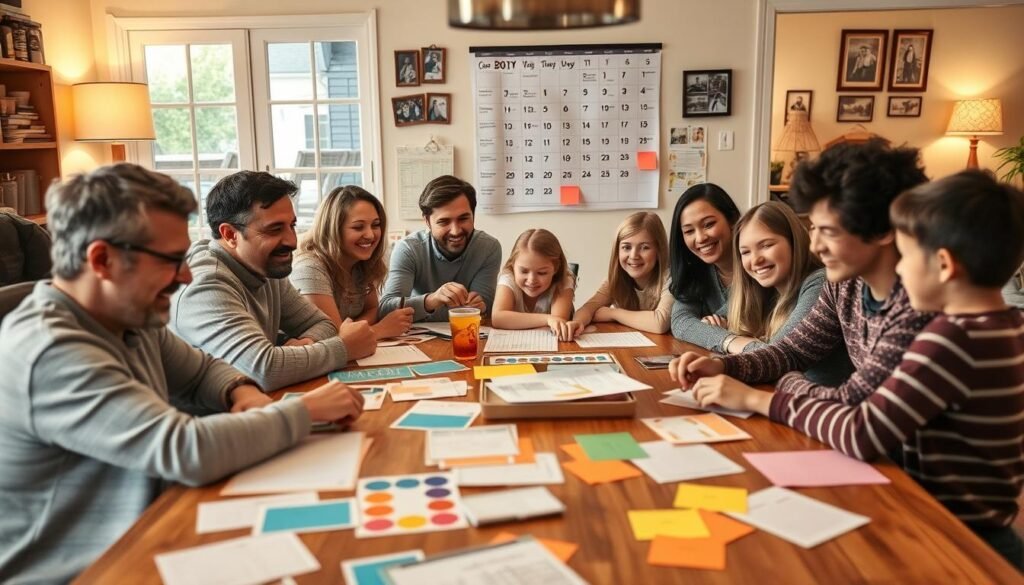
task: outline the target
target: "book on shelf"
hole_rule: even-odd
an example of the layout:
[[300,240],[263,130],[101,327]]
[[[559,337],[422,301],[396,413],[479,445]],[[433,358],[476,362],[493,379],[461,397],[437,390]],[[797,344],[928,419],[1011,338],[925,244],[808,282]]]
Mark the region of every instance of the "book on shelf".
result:
[[0,172],[0,198],[3,204],[0,206],[13,207],[18,214],[24,216],[35,215],[41,213],[41,206],[38,175],[36,171],[31,169]]

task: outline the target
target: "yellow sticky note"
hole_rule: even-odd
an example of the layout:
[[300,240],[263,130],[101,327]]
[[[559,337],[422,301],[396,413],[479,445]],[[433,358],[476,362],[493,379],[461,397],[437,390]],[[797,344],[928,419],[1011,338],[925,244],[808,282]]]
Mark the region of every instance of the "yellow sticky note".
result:
[[642,541],[651,540],[656,536],[669,536],[679,538],[705,538],[710,536],[710,532],[696,509],[688,510],[634,510],[628,511],[628,518],[636,539]]
[[[539,543],[560,560],[566,564],[570,558],[579,548],[577,544],[560,540],[534,537]],[[510,532],[501,532],[490,541],[491,545],[515,540],[520,536]]]
[[637,162],[639,170],[657,170],[657,152],[653,151],[639,151],[637,154]]
[[673,506],[677,508],[695,508],[716,511],[735,512],[746,514],[748,493],[747,489],[741,488],[710,486],[683,483],[678,485],[677,491]]
[[659,566],[679,567],[715,570],[724,570],[726,565],[726,543],[713,539],[702,539],[676,538],[664,536],[657,536],[652,541],[648,556],[648,563]]
[[515,375],[536,373],[535,367],[531,364],[512,364],[508,365],[482,365],[474,367],[474,379],[478,380],[485,379],[491,379],[506,376]]

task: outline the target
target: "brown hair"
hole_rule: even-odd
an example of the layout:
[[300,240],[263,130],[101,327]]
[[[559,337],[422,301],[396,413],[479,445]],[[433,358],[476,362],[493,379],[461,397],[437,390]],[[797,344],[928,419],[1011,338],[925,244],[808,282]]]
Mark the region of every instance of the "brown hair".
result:
[[[310,254],[325,266],[333,281],[335,302],[340,306],[346,305],[370,291],[379,289],[387,274],[387,267],[384,261],[385,243],[387,224],[385,212],[379,200],[361,187],[350,185],[333,189],[318,207],[310,230],[304,234],[299,246],[299,254]],[[344,255],[343,248],[343,229],[350,210],[359,201],[368,202],[374,207],[380,220],[381,238],[369,259],[357,261],[350,272],[342,267],[341,259]]]
[[476,202],[476,192],[473,186],[467,182],[450,175],[442,175],[430,181],[425,187],[420,196],[418,204],[423,217],[429,217],[435,208],[444,206],[463,195],[467,197],[471,209],[475,214]]
[[514,273],[514,262],[520,253],[528,251],[533,252],[550,259],[554,263],[555,267],[550,287],[554,296],[560,293],[567,278],[568,263],[557,237],[549,231],[544,229],[528,229],[518,237],[510,254],[503,268],[504,272]]
[[[735,225],[733,235],[733,266],[741,268],[738,272],[738,277],[733,280],[728,309],[728,327],[734,333],[767,341],[780,329],[789,317],[798,300],[802,284],[809,274],[822,267],[820,260],[810,252],[808,232],[794,211],[784,203],[771,201],[756,206],[747,211]],[[743,228],[756,221],[770,231],[786,239],[790,245],[792,257],[790,272],[780,286],[772,288],[763,287],[742,269],[739,240]]]
[[662,221],[654,212],[637,212],[627,217],[618,227],[616,239],[610,258],[608,274],[609,292],[613,305],[628,310],[638,310],[639,300],[636,293],[637,284],[633,278],[622,269],[619,260],[619,250],[622,240],[643,232],[648,234],[656,248],[657,262],[651,274],[648,286],[656,286],[660,297],[665,275],[668,268],[668,238]]

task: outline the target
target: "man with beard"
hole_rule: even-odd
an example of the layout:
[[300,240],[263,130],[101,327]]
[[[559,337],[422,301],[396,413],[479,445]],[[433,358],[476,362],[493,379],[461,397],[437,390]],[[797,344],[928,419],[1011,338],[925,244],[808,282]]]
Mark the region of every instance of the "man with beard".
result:
[[[297,248],[296,217],[291,197],[297,191],[294,184],[265,172],[241,171],[222,178],[209,193],[206,203],[206,214],[214,239],[196,241],[188,251],[187,261],[194,279],[176,295],[171,308],[171,328],[181,337],[193,345],[228,362],[257,381],[268,392],[343,368],[349,360],[368,356],[376,350],[376,338],[366,321],[346,321],[337,330],[328,317],[298,293],[287,278],[292,268],[292,253]],[[278,332],[283,332],[287,340],[278,345]]]
[[[0,334],[0,503],[0,583],[62,583],[71,580],[123,534],[169,482],[197,485],[209,483],[291,447],[310,433],[311,421],[352,421],[362,412],[362,396],[340,383],[331,382],[296,400],[271,403],[252,380],[227,364],[189,346],[166,329],[171,293],[192,279],[184,258],[189,243],[188,217],[197,207],[191,192],[167,176],[122,163],[77,176],[51,188],[47,195],[48,225],[53,238],[53,281],[39,281],[26,299],[4,318]],[[220,411],[199,419],[175,408],[171,401]]]
[[448,321],[448,308],[464,306],[475,307],[486,313],[491,310],[501,259],[501,246],[497,239],[474,228],[476,193],[472,185],[453,176],[445,175],[428,182],[418,203],[428,229],[414,233],[396,244],[392,253],[388,278],[381,296],[379,313],[381,317],[403,305],[414,308],[414,321]]

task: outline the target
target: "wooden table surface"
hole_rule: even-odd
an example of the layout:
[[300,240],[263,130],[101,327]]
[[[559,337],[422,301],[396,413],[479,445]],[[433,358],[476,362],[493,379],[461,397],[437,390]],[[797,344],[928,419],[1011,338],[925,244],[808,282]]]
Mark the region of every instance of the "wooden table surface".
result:
[[[870,524],[807,551],[761,530],[728,545],[726,571],[716,571],[655,567],[646,562],[649,543],[634,540],[626,517],[629,509],[671,508],[677,484],[657,484],[646,476],[592,487],[565,471],[566,483],[547,487],[568,507],[563,517],[416,535],[356,539],[352,530],[300,535],[322,566],[320,572],[295,578],[298,583],[341,583],[341,560],[419,548],[429,555],[486,543],[501,531],[560,539],[580,544],[569,565],[587,581],[594,584],[633,583],[1021,583],[1022,576],[891,462],[876,465],[893,482],[888,485],[799,489],[803,494],[871,518]],[[158,498],[128,532],[77,579],[76,583],[161,583],[153,558],[160,553],[245,535],[247,529],[198,536],[195,531],[197,503],[218,499],[223,482],[200,488],[172,487]],[[387,428],[412,404],[386,401],[381,410],[365,413],[353,427],[375,439],[359,473],[361,477],[430,472],[424,465],[424,433]],[[752,492],[771,485],[740,456],[745,452],[820,449],[824,445],[757,415],[747,420],[729,419],[752,435],[752,440],[716,444],[712,447],[747,469],[743,474],[698,480],[701,484],[746,487]],[[560,462],[570,460],[557,446],[573,442],[573,434],[629,431],[640,442],[659,438],[637,419],[575,420],[516,420],[520,436],[531,437],[538,452],[557,452]],[[696,414],[690,410],[658,403],[662,392],[674,388],[665,370],[647,371],[632,356],[675,353],[694,348],[667,335],[648,335],[659,347],[611,350],[630,376],[651,384],[655,390],[638,392],[638,417]],[[450,342],[435,339],[418,346],[434,359],[451,359]],[[311,389],[325,380],[321,378],[287,389],[298,391]],[[560,352],[591,352],[571,343],[562,343]],[[322,492],[321,498],[349,496],[351,492]],[[445,375],[472,381],[471,371]],[[465,494],[502,488],[463,488]],[[601,331],[627,330],[621,326],[601,325]],[[477,400],[477,388],[473,382],[467,400]]]

